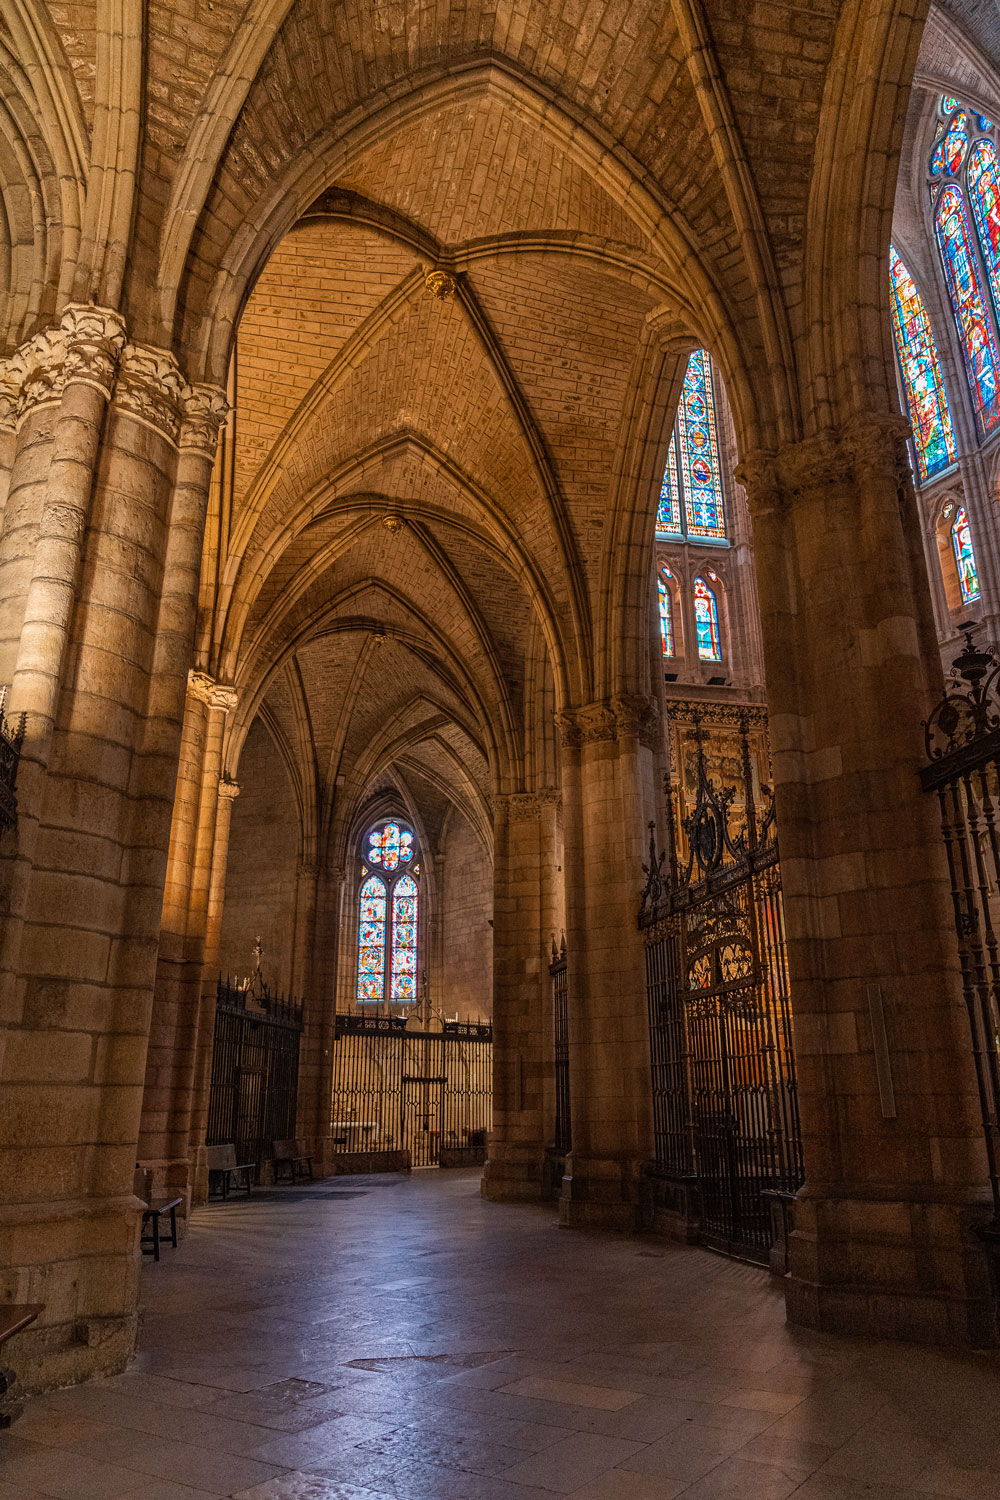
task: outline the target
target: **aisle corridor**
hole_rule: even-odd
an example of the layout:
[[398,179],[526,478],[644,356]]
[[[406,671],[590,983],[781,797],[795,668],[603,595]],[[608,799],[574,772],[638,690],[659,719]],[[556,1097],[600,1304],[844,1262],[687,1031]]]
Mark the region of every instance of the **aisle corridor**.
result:
[[13,1433],[0,1438],[0,1500],[384,1500],[676,1500],[996,1500],[1000,1493],[1000,1359],[808,1334],[786,1327],[780,1290],[763,1272],[700,1251],[642,1239],[561,1232],[548,1208],[495,1206],[480,1200],[476,1172],[338,1179],[203,1209],[183,1247],[144,1267],[144,1319],[137,1362],[126,1375],[33,1400]]

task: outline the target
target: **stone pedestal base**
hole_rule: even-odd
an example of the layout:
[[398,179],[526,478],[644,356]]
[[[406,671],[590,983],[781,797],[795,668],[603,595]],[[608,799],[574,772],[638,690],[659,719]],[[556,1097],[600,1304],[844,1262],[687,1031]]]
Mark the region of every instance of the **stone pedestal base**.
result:
[[497,1144],[490,1146],[482,1177],[481,1192],[483,1197],[493,1202],[542,1202],[546,1196],[546,1151],[538,1146],[514,1146]]
[[45,1307],[36,1324],[18,1336],[17,1362],[20,1384],[25,1393],[47,1390],[98,1375],[110,1375],[124,1370],[133,1353],[137,1326],[140,1201],[131,1196],[48,1205],[12,1205],[0,1210],[0,1294],[5,1301],[42,1303]]
[[975,1228],[989,1218],[987,1205],[816,1197],[806,1187],[796,1201],[789,1247],[790,1273],[785,1283],[788,1320],[819,1330],[962,1347],[996,1347],[1000,1335],[996,1286],[987,1249]]
[[572,1151],[567,1157],[559,1205],[559,1222],[562,1227],[603,1228],[631,1231],[637,1227],[640,1204],[641,1163],[631,1159],[584,1157]]

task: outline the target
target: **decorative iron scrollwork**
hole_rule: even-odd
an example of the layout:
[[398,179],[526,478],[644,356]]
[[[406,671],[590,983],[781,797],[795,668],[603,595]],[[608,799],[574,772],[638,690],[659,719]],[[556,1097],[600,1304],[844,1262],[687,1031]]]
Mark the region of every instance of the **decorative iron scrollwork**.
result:
[[973,637],[978,626],[968,624],[962,627],[966,645],[953,662],[951,674],[957,685],[948,689],[924,723],[926,752],[929,760],[936,761],[974,744],[1000,728],[1000,700],[997,690],[1000,667],[993,644],[978,648]]
[[0,835],[17,824],[16,778],[25,730],[25,714],[21,713],[12,724],[7,718],[5,710],[7,689],[5,685],[0,691]]

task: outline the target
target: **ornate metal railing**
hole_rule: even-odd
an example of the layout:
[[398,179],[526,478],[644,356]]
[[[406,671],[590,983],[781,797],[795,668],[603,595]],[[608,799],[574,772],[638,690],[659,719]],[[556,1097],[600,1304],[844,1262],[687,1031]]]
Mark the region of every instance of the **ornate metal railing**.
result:
[[0,836],[17,823],[16,779],[25,729],[25,714],[21,713],[13,722],[9,721],[5,712],[7,689],[5,685],[0,690]]
[[996,1220],[1000,1221],[1000,941],[1000,695],[1000,667],[994,646],[978,647],[974,639],[976,626],[964,626],[965,645],[952,664],[953,681],[924,724],[928,762],[920,772],[923,789],[937,794],[949,871],[963,991],[967,1009]]
[[418,1029],[432,1024],[427,1018],[343,1013],[336,1016],[333,1064],[332,1133],[335,1151],[340,1154],[408,1153],[411,1166],[471,1165],[483,1162],[492,1115],[492,1025],[468,1022],[444,1022],[440,1030]]
[[[779,862],[771,790],[756,772],[750,738],[752,710],[739,711],[728,725],[707,730],[699,709],[685,706],[692,725],[683,745],[693,751],[691,812],[678,817],[679,790],[669,771],[665,780],[668,825],[666,850],[658,854],[653,824],[639,919],[646,941],[656,1171],[678,1186],[671,1210],[698,1221],[700,1237],[727,1251],[759,1260],[769,1259],[775,1231],[770,1197],[793,1195],[803,1178]],[[715,751],[716,775],[710,774],[709,750]]]
[[272,993],[261,983],[242,987],[220,978],[218,982],[206,1144],[234,1143],[238,1162],[257,1162],[270,1158],[273,1142],[295,1138],[300,1037],[302,1028],[302,1009],[300,1003]]
[[551,958],[549,969],[552,985],[554,1058],[554,1093],[555,1113],[553,1135],[553,1152],[564,1157],[571,1147],[570,1078],[569,1043],[568,968],[566,942],[564,935],[558,948],[553,937]]

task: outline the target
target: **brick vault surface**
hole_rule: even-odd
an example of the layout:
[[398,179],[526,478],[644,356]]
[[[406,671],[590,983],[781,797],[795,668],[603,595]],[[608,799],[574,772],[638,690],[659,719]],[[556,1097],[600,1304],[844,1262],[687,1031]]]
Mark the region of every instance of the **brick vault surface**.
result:
[[340,1179],[201,1210],[183,1246],[145,1268],[140,1356],[127,1374],[33,1400],[14,1434],[0,1438],[0,1500],[218,1500],[540,1500],[557,1494],[599,1500],[992,1500],[1000,1494],[1000,1363],[996,1355],[968,1355],[809,1333],[785,1325],[781,1292],[765,1273],[694,1249],[633,1237],[561,1232],[546,1208],[490,1205],[479,1197],[478,1173]]

